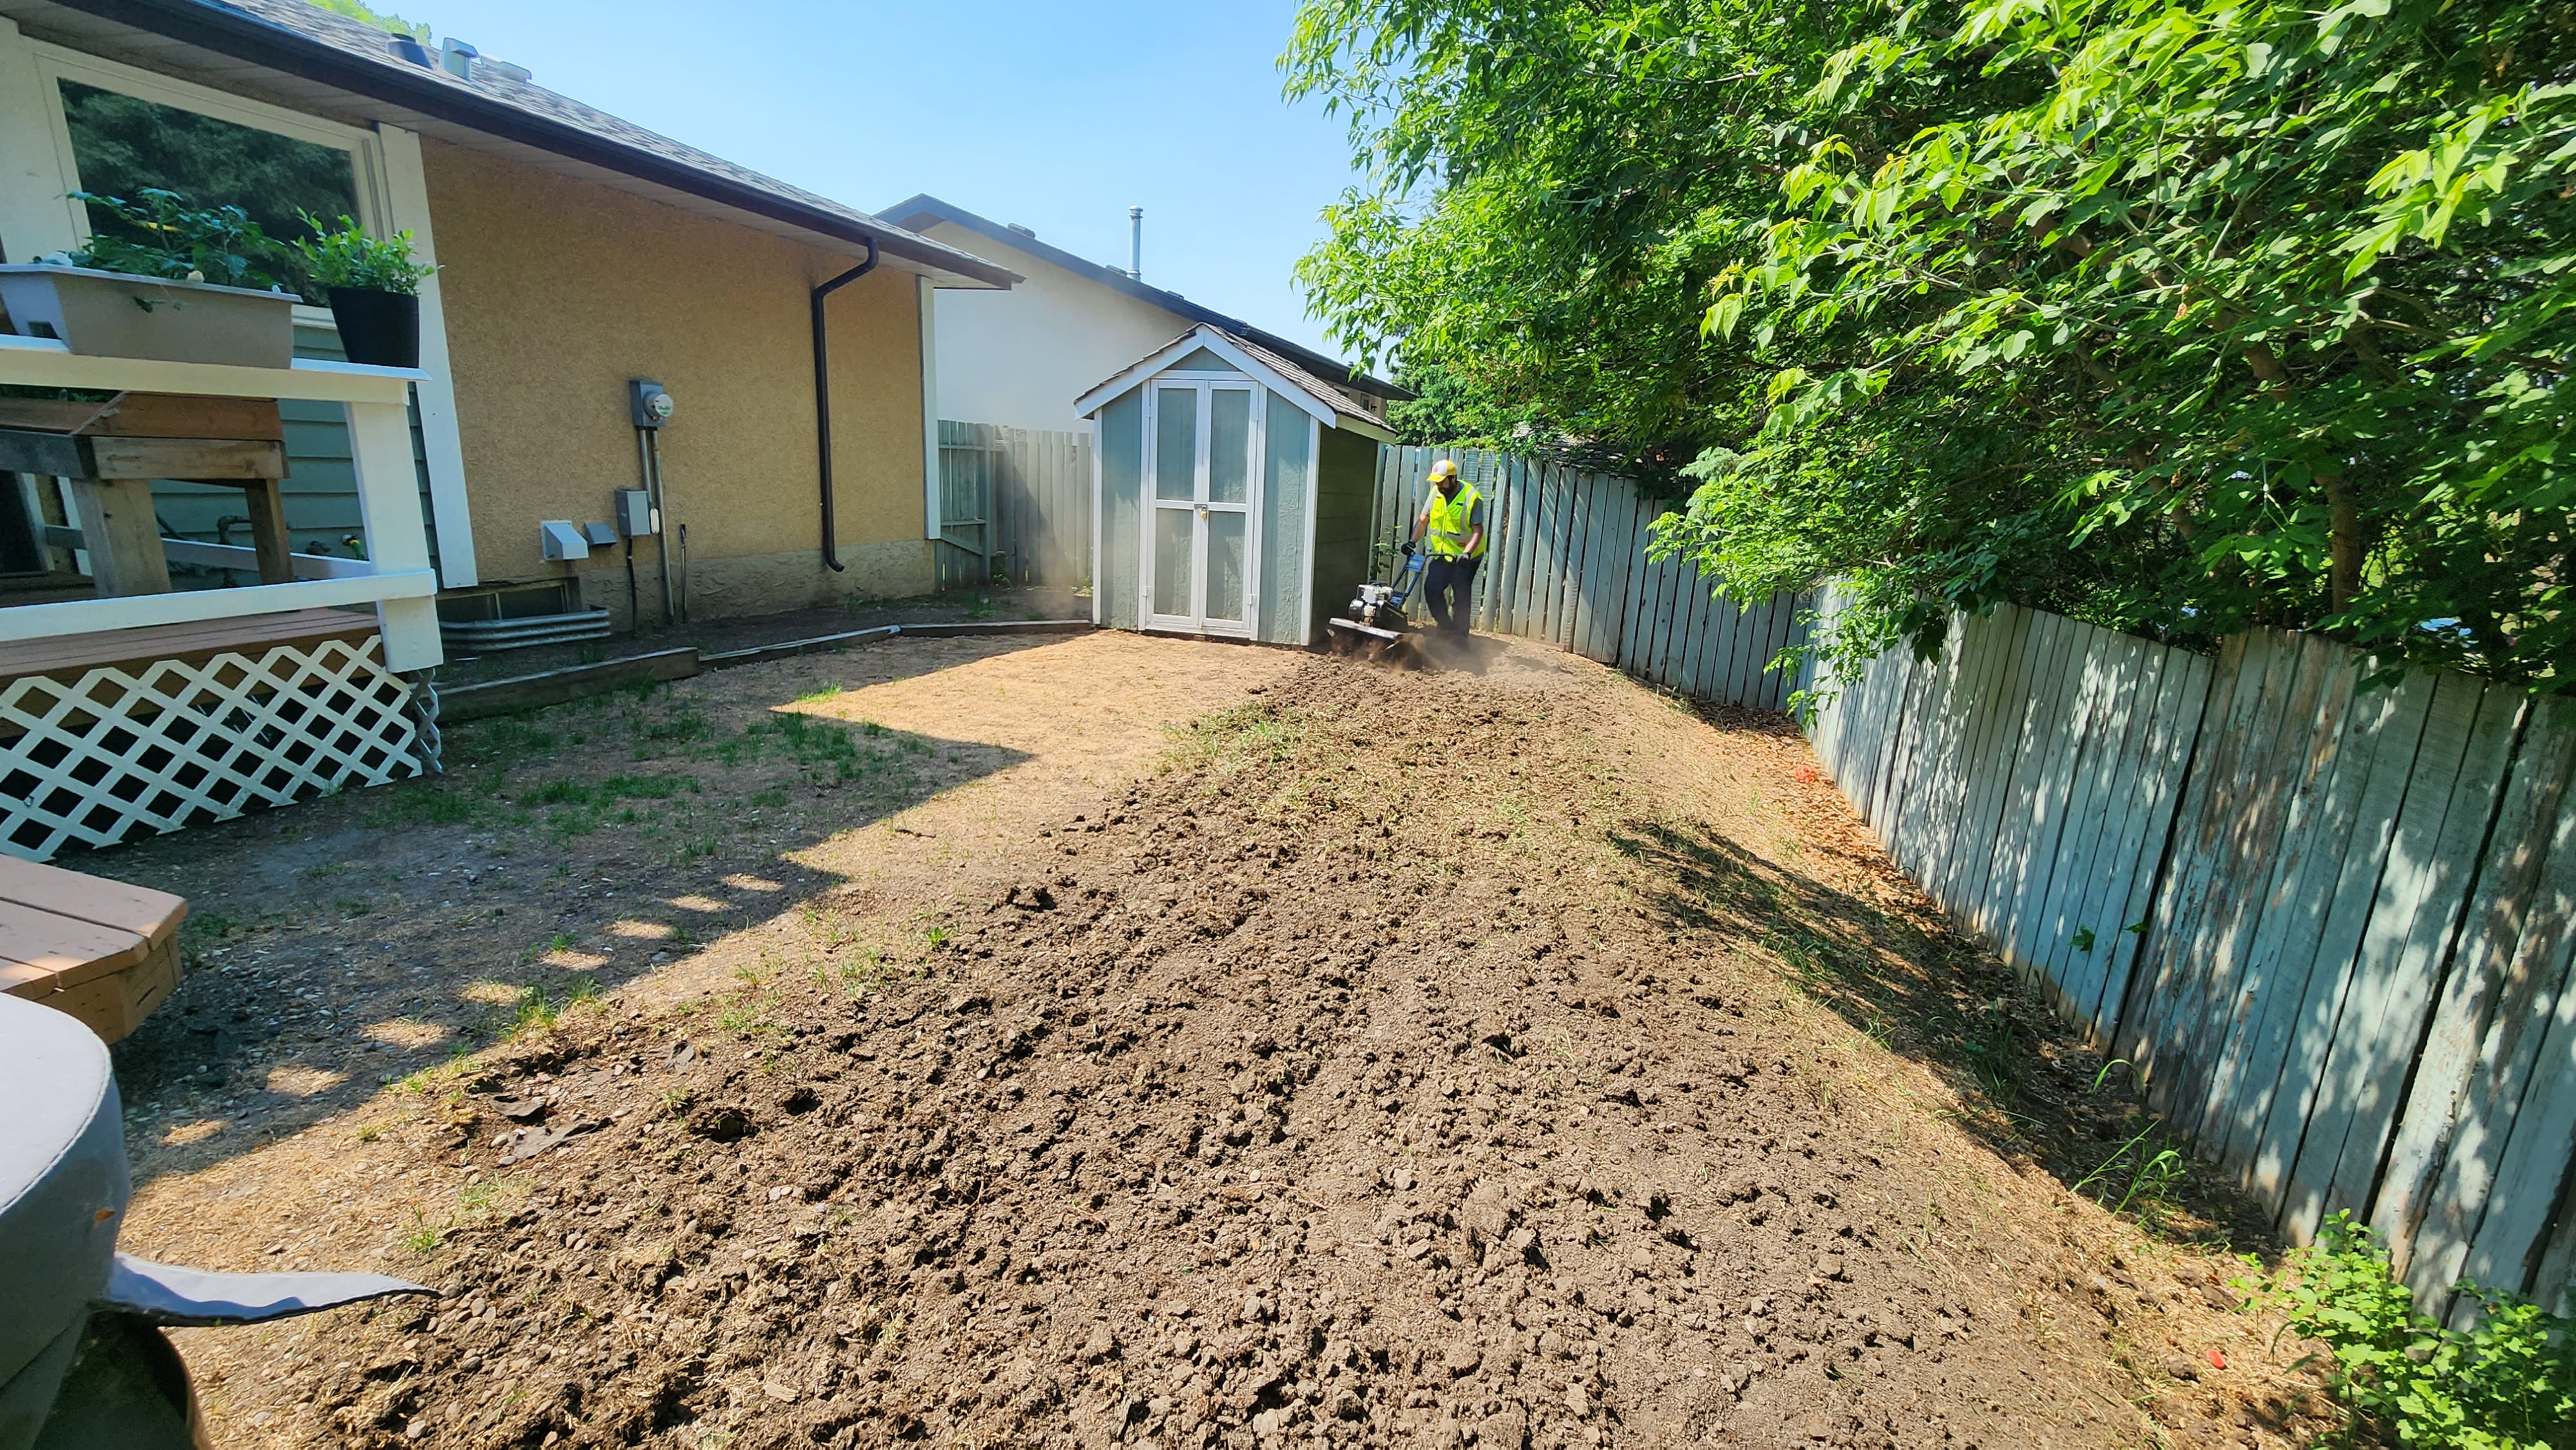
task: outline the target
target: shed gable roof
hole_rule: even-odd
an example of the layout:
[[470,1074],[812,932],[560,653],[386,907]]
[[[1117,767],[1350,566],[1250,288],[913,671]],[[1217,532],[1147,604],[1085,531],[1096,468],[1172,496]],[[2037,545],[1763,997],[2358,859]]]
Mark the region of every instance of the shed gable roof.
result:
[[1344,393],[1294,362],[1257,343],[1204,322],[1082,394],[1074,404],[1078,415],[1088,416],[1113,399],[1185,359],[1194,350],[1203,347],[1223,357],[1327,426],[1348,430],[1387,443],[1396,439],[1383,423],[1351,402]]

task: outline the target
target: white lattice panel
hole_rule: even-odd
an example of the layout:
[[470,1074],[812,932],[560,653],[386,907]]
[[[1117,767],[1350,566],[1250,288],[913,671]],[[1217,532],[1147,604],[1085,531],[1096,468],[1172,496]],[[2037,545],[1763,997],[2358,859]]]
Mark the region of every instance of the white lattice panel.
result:
[[143,833],[164,833],[352,786],[373,785],[420,774],[417,728],[409,710],[413,686],[384,668],[378,636],[355,643],[342,639],[272,648],[257,656],[227,652],[202,662],[160,661],[134,675],[113,667],[89,670],[75,684],[43,677],[21,678],[0,691],[0,850],[42,862],[74,843],[105,847]]

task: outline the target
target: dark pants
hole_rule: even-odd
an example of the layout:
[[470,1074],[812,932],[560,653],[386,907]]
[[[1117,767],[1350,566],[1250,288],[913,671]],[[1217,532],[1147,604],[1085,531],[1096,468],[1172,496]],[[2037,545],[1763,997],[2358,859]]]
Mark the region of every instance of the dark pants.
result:
[[1428,609],[1436,625],[1442,632],[1462,636],[1468,632],[1468,618],[1472,611],[1472,583],[1480,558],[1446,559],[1433,557],[1426,562],[1423,588]]

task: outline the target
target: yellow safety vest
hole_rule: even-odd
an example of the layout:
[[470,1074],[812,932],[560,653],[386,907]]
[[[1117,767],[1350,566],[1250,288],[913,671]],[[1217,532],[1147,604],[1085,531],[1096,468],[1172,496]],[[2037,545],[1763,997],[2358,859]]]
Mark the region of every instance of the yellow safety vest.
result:
[[1435,486],[1428,499],[1425,538],[1428,550],[1434,557],[1448,559],[1482,556],[1486,541],[1479,538],[1471,554],[1467,546],[1473,527],[1474,508],[1481,498],[1473,485],[1462,482],[1454,497],[1444,498]]

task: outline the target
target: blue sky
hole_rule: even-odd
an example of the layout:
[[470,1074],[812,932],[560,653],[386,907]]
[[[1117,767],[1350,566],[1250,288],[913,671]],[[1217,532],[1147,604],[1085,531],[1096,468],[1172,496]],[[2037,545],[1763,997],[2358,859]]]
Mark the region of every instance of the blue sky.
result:
[[1293,261],[1322,233],[1316,214],[1351,181],[1343,125],[1313,104],[1286,105],[1275,63],[1289,32],[1294,0],[1152,0],[1114,5],[938,0],[839,6],[814,0],[733,0],[721,6],[657,0],[380,0],[404,17],[534,71],[536,82],[740,163],[872,212],[925,190],[1098,262],[1125,265],[1129,205],[1146,207],[1144,279],[1311,345],[1326,346],[1292,278]]

